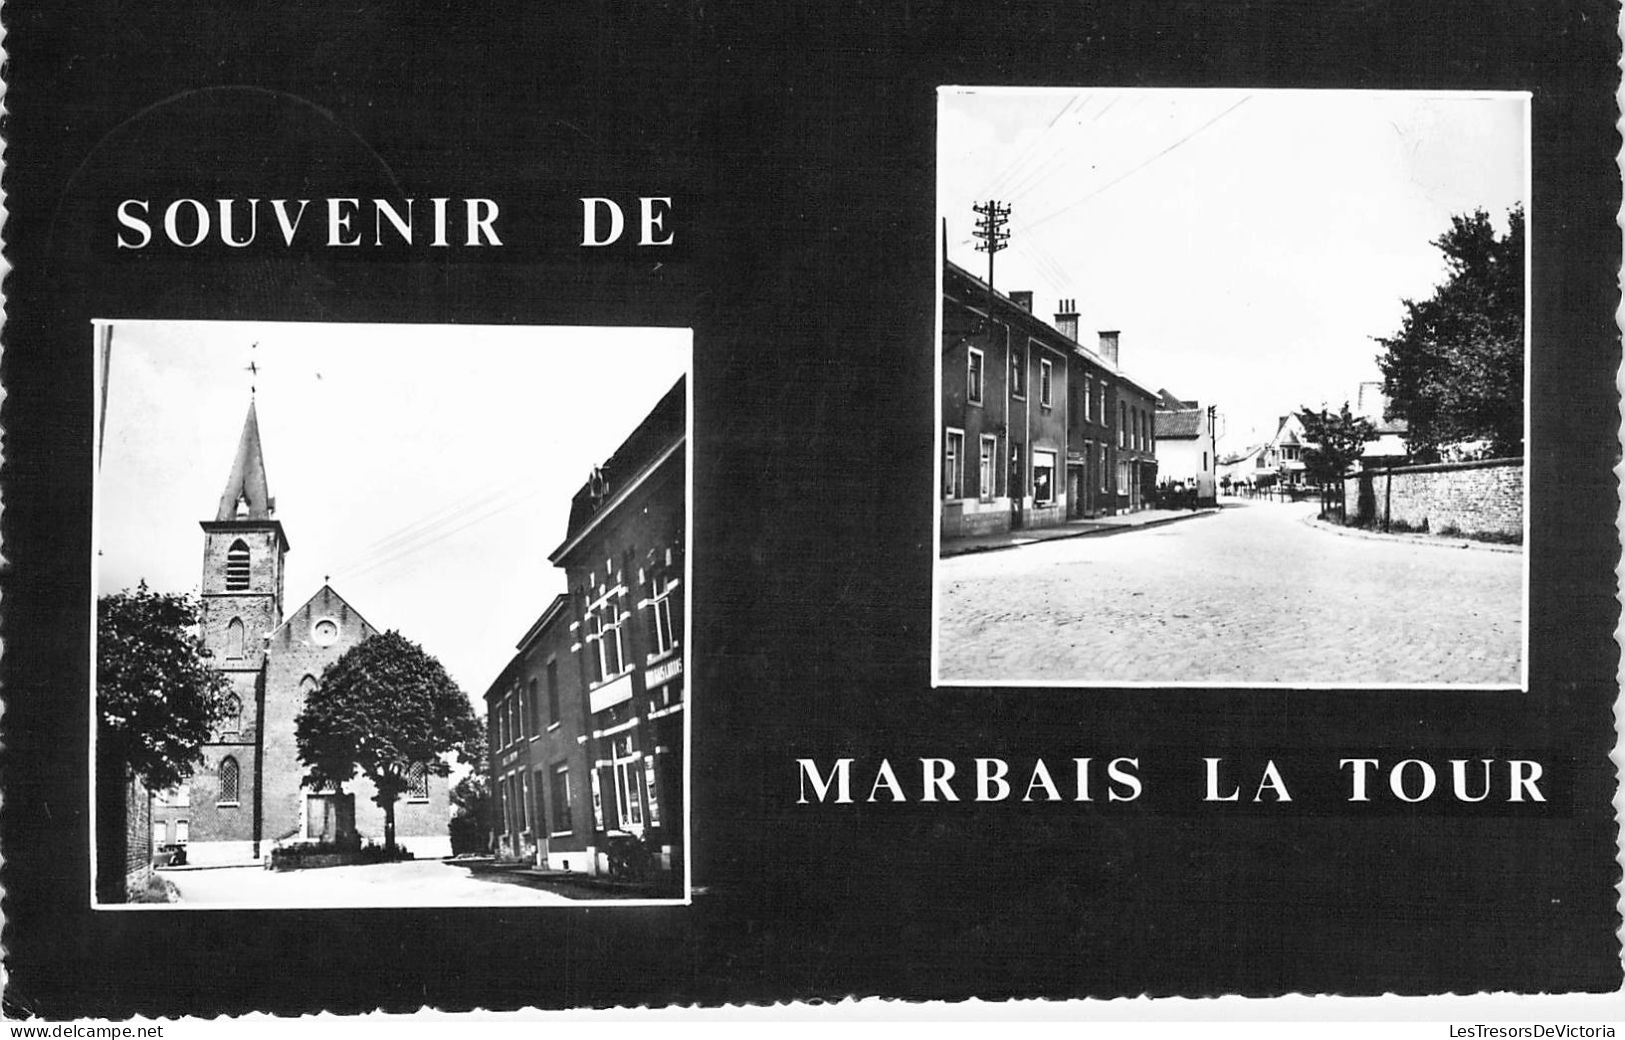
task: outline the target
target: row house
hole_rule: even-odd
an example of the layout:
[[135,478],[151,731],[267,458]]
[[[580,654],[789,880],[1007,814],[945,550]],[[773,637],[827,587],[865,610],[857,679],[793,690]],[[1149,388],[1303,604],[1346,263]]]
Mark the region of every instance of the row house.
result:
[[490,771],[500,854],[556,870],[605,873],[617,862],[632,862],[673,876],[682,873],[685,835],[685,578],[687,514],[687,383],[679,380],[607,462],[596,468],[572,499],[566,537],[549,559],[565,572],[568,591],[551,602],[517,645],[518,653],[486,693],[491,740]]
[[1078,341],[1078,314],[1071,301],[1064,301],[1053,325],[1034,316],[1031,292],[999,293],[958,265],[945,262],[943,292],[941,475],[942,535],[946,539],[1052,525],[1068,519],[1122,513],[1142,508],[1155,481],[1154,395],[1118,368],[1119,332],[1101,331],[1096,348]]

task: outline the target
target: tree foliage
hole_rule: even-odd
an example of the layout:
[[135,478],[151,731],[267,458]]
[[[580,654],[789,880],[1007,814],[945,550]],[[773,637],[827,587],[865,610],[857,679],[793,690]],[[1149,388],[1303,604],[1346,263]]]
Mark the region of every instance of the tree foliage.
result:
[[1404,300],[1406,314],[1400,331],[1379,340],[1385,353],[1378,358],[1392,415],[1408,421],[1407,444],[1419,461],[1436,461],[1443,445],[1482,439],[1493,455],[1520,455],[1523,442],[1523,382],[1525,217],[1521,205],[1508,212],[1506,235],[1497,234],[1486,211],[1452,217],[1452,228],[1432,243],[1444,253],[1449,277],[1427,301]]
[[229,678],[211,666],[198,632],[199,610],[197,603],[186,595],[153,593],[143,581],[136,589],[100,597],[98,602],[96,683],[99,753],[109,765],[117,763],[152,790],[167,789],[187,779],[202,759],[200,750],[224,715],[224,699],[231,686]]
[[1364,418],[1352,414],[1346,401],[1338,412],[1300,408],[1299,418],[1303,425],[1305,446],[1302,457],[1307,478],[1314,483],[1321,485],[1340,484],[1347,471],[1357,463],[1364,451],[1365,444],[1376,436],[1375,426]]
[[309,768],[303,783],[312,788],[344,784],[360,772],[376,789],[374,800],[385,812],[385,848],[394,849],[394,804],[409,785],[411,769],[419,765],[433,775],[446,776],[450,768],[441,756],[462,751],[482,732],[468,700],[434,657],[393,630],[361,642],[327,667],[296,720],[296,737],[300,760]]

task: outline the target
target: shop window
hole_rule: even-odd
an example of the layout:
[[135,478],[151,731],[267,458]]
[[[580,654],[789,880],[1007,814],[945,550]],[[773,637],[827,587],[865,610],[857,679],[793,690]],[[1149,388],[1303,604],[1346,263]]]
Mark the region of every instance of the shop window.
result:
[[615,737],[612,746],[614,783],[617,815],[620,829],[639,833],[643,826],[643,803],[641,771],[639,765],[641,756],[636,749],[633,735],[629,733]]
[[1055,499],[1054,482],[1055,456],[1052,452],[1034,450],[1033,455],[1033,494],[1035,506],[1045,506],[1053,503]]

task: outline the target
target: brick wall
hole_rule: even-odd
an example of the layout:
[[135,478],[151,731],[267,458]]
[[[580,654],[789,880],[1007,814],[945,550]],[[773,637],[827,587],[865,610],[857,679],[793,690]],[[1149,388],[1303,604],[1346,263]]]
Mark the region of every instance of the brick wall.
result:
[[124,863],[127,888],[144,885],[151,871],[152,841],[151,794],[140,781],[132,779],[125,786],[125,848]]
[[1522,459],[1501,459],[1404,467],[1363,473],[1344,482],[1350,516],[1382,524],[1385,520],[1434,533],[1458,532],[1463,534],[1522,535],[1524,504],[1524,471]]

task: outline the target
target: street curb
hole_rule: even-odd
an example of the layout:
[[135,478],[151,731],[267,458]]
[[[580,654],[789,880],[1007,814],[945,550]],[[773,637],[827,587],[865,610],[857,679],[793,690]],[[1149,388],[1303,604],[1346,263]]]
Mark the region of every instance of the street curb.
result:
[[1052,535],[1012,544],[970,546],[939,554],[939,559],[1024,548],[1044,543],[1083,537],[1117,535],[1133,531],[1148,529],[1185,521],[1198,517],[1215,515],[1220,512],[1220,508],[1207,508],[1179,516],[1164,518],[1139,524],[1108,525],[1100,527]]
[[1334,524],[1314,517],[1305,517],[1303,523],[1339,536],[1428,546],[1436,548],[1474,550],[1521,554],[1524,550],[1524,545],[1482,542],[1475,540],[1407,532],[1393,533],[1376,532]]

